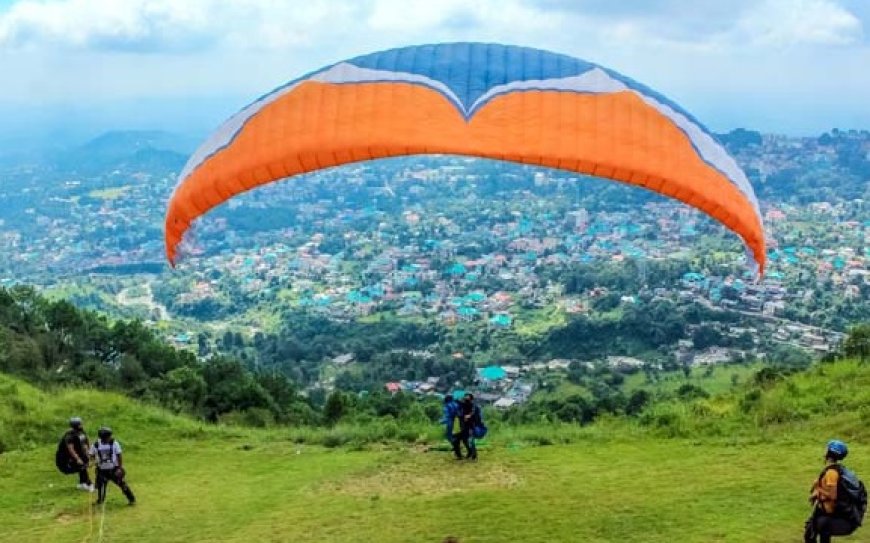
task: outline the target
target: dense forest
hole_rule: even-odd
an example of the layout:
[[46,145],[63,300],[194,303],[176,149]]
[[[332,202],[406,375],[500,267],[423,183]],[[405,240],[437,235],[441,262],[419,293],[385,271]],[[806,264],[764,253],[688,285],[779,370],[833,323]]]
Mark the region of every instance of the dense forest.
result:
[[[338,388],[327,395],[321,389],[302,394],[298,385],[281,371],[293,366],[285,362],[266,369],[252,369],[240,359],[222,356],[197,357],[194,353],[168,346],[140,321],[111,321],[102,315],[78,309],[68,302],[47,300],[28,286],[0,289],[0,370],[48,386],[86,386],[119,391],[139,399],[209,420],[261,426],[274,424],[331,425],[343,420],[368,421],[380,418],[436,422],[440,416],[440,405],[436,397],[421,398],[406,394],[387,394],[380,385],[362,394]],[[585,387],[592,394],[563,397],[545,396],[502,414],[507,422],[551,420],[586,423],[603,413],[638,415],[653,397],[642,387],[627,395],[620,387],[625,376],[606,367],[572,364],[566,378]],[[258,338],[259,350],[275,353],[276,358],[302,356],[291,349],[328,348],[333,343],[360,341],[366,334],[353,327],[320,321],[293,328],[301,335],[293,339]],[[420,360],[408,353],[377,350],[378,345],[372,342],[369,361],[379,361],[357,377],[337,377],[336,385],[343,379],[362,379],[345,387],[350,389],[392,375],[414,376],[437,371],[437,358]],[[674,308],[653,305],[631,317],[626,334],[675,334]],[[855,326],[843,346],[843,355],[870,361],[870,325]],[[569,344],[578,338],[590,345],[601,341],[602,327],[596,328],[581,318],[551,341]],[[436,331],[402,325],[376,341],[410,344],[417,340],[426,342],[437,337]],[[439,388],[447,391],[454,376],[468,378],[473,369],[468,363],[457,363],[446,371]],[[760,373],[757,379],[772,379],[801,365],[771,366]],[[693,398],[705,393],[688,383],[676,391],[676,398]]]

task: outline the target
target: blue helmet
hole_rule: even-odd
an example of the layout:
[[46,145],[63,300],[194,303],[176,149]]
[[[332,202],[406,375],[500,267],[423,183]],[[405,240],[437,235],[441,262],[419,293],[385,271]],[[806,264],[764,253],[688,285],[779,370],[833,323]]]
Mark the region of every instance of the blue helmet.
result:
[[834,439],[828,442],[827,447],[827,453],[832,456],[839,460],[843,459],[847,456],[848,452],[848,448],[846,444],[842,441]]

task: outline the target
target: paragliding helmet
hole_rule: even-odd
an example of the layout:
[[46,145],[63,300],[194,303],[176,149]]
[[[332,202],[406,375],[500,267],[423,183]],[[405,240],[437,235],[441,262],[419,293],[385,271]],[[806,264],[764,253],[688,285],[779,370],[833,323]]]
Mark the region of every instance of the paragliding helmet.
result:
[[826,451],[826,455],[837,460],[841,460],[845,458],[848,454],[848,448],[846,444],[842,441],[834,439],[828,442]]
[[69,423],[70,427],[74,429],[78,429],[82,427],[83,423],[82,419],[79,417],[73,417],[69,419]]
[[111,428],[107,427],[103,426],[105,427],[101,427],[98,431],[98,435],[100,439],[107,439],[111,438],[112,434],[112,432]]

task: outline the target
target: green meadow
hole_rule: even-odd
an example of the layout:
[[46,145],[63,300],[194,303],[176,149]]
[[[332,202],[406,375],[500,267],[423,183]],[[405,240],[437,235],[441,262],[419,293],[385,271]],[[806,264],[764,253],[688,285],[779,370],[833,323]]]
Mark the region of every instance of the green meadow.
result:
[[[761,384],[743,383],[705,399],[657,402],[636,418],[609,418],[584,427],[573,425],[500,426],[494,421],[477,463],[454,461],[439,441],[437,428],[418,427],[387,430],[348,426],[325,429],[293,428],[254,429],[209,425],[131,401],[123,396],[87,390],[41,391],[9,377],[0,378],[0,541],[147,541],[439,542],[451,535],[463,542],[556,541],[671,542],[799,542],[810,483],[819,471],[825,441],[834,435],[848,441],[853,451],[846,463],[866,477],[870,470],[870,367],[845,361]],[[113,486],[105,509],[90,506],[93,496],[75,489],[75,478],[60,475],[53,466],[54,448],[67,416],[74,413],[84,416],[92,435],[100,424],[111,424],[125,449],[128,480],[140,503],[131,508]],[[860,530],[846,541],[870,542],[870,530]]]

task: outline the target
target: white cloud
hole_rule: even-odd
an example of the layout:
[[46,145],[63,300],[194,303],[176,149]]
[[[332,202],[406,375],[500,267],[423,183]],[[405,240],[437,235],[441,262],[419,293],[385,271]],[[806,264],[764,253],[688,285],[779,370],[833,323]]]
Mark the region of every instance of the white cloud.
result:
[[169,0],[126,0],[122,1],[78,0],[48,2],[23,1],[15,4],[5,13],[0,16],[0,43],[13,46],[55,45],[60,47],[127,49],[138,50],[188,48],[201,41],[211,41],[207,20],[207,0],[186,0],[180,3]]
[[307,0],[303,2],[283,2],[279,0],[237,0],[230,2],[219,0],[52,0],[48,1],[22,0],[0,15],[0,44],[16,47],[45,47],[142,52],[186,52],[222,45],[243,46],[249,48],[281,48],[306,43],[317,28],[325,32],[336,28],[330,22],[338,22],[340,26],[352,21],[356,9],[353,3],[339,3],[322,0]]
[[693,48],[701,51],[758,49],[801,45],[834,46],[860,43],[863,35],[862,19],[855,13],[870,15],[870,3],[865,0],[850,0],[848,8],[839,0],[695,0],[690,3],[683,0],[623,0],[619,2],[604,0],[525,0],[545,10],[562,12],[570,21],[588,20],[603,29],[599,32],[604,36],[610,36],[629,47],[647,45],[675,47],[683,50]]
[[617,8],[599,0],[375,0],[328,1],[233,0],[21,0],[0,16],[0,44],[8,46],[71,48],[144,52],[182,52],[226,45],[238,48],[276,50],[351,41],[362,44],[405,41],[418,43],[459,39],[497,39],[522,43],[537,40],[592,46],[604,44],[624,48],[658,45],[707,49],[711,47],[786,46],[797,44],[843,45],[862,39],[862,20],[833,0],[765,0],[758,2],[739,0],[728,2],[698,0],[689,5],[671,0],[657,0],[652,3],[620,2]]
[[[612,67],[665,93],[705,120],[704,109],[732,103],[734,113],[716,110],[720,119],[740,114],[743,103],[757,111],[777,112],[787,123],[813,109],[821,92],[837,95],[844,116],[863,107],[870,92],[870,47],[861,22],[870,20],[870,0],[531,0],[19,0],[0,12],[0,102],[30,104],[90,102],[98,107],[113,100],[186,100],[192,97],[232,97],[238,105],[298,75],[342,59],[392,47],[450,41],[487,41],[517,44],[558,51]],[[789,99],[795,104],[785,111]]]
[[738,22],[732,37],[748,40],[751,44],[763,46],[789,46],[803,44],[830,45],[846,45],[860,42],[863,34],[862,23],[860,19],[840,5],[830,0],[767,0],[746,13]]

